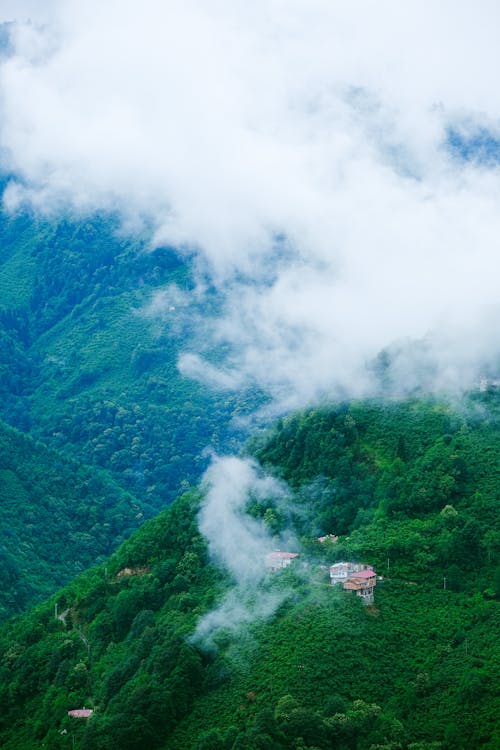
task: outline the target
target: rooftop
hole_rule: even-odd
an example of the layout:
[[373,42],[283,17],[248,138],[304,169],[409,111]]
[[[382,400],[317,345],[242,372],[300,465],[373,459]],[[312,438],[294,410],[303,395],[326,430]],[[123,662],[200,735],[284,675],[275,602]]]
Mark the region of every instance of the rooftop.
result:
[[298,553],[284,552],[279,551],[275,551],[268,554],[267,557],[271,559],[292,559],[298,556]]
[[70,710],[68,711],[68,715],[75,718],[86,718],[90,717],[93,713],[93,709],[88,709],[84,708],[82,709],[78,709]]
[[353,573],[350,578],[371,578],[376,576],[375,571],[372,569],[366,569],[361,571]]

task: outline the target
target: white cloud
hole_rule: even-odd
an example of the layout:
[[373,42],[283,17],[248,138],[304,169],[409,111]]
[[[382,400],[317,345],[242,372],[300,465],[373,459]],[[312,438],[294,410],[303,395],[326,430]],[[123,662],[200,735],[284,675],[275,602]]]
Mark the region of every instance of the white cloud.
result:
[[[500,185],[499,170],[453,162],[444,146],[448,126],[482,124],[499,134],[500,100],[496,95],[500,50],[496,37],[500,13],[497,2],[484,0],[479,8],[465,1],[423,2],[296,0],[144,2],[68,2],[52,4],[43,26],[16,24],[11,37],[15,52],[0,69],[1,122],[0,141],[5,166],[20,177],[6,192],[5,201],[12,209],[27,199],[44,211],[120,211],[128,227],[138,227],[142,218],[153,224],[155,240],[196,249],[201,267],[226,295],[225,315],[212,323],[213,340],[229,343],[233,351],[220,374],[191,355],[181,360],[183,368],[224,387],[249,381],[267,389],[284,405],[299,405],[329,393],[370,393],[371,378],[367,364],[381,348],[410,339],[425,339],[436,387],[460,387],[471,382],[483,360],[500,356],[494,323],[499,310],[497,284]],[[396,369],[405,383],[415,382],[415,351],[402,346]]]
[[203,478],[204,502],[199,515],[199,528],[207,539],[211,556],[216,563],[223,565],[231,576],[232,585],[218,607],[202,618],[198,624],[193,638],[209,646],[213,644],[213,636],[221,628],[232,631],[238,631],[242,625],[260,617],[265,618],[271,616],[289,592],[284,588],[264,591],[260,585],[267,574],[265,562],[266,555],[279,540],[273,537],[262,522],[245,513],[249,500],[283,500],[288,498],[288,490],[274,478],[263,474],[254,461],[231,457],[214,457]]
[[272,550],[272,537],[262,523],[246,514],[246,506],[251,496],[255,499],[260,500],[284,497],[285,489],[276,479],[262,474],[254,462],[234,457],[214,457],[210,466],[206,472],[202,484],[205,490],[205,501],[200,513],[199,528],[209,541],[209,549],[212,556],[229,570],[238,584],[261,581],[265,574],[265,554]]

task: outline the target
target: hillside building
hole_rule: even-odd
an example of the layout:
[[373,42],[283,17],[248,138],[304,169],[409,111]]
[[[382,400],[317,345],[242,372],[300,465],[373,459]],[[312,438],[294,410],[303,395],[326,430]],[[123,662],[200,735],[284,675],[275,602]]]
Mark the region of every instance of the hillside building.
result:
[[67,712],[69,717],[70,716],[74,718],[88,718],[93,715],[93,710],[91,709],[86,709],[85,707],[82,709],[76,709],[70,710]]
[[283,569],[287,567],[291,564],[292,560],[298,557],[298,553],[286,552],[279,551],[275,551],[266,555],[266,566],[269,570],[273,571],[277,571]]
[[351,574],[362,570],[366,567],[361,564],[350,562],[339,562],[330,566],[329,572],[332,586],[348,579]]
[[330,575],[331,585],[342,583],[344,591],[355,592],[357,596],[360,596],[365,604],[372,604],[374,597],[374,590],[377,578],[375,571],[370,567],[362,564],[350,562],[338,562],[331,566],[329,571]]
[[343,590],[351,592],[355,592],[357,596],[361,597],[364,604],[372,604],[374,600],[374,589],[376,585],[376,574],[374,570],[370,568],[365,569],[354,573],[353,572],[343,584]]

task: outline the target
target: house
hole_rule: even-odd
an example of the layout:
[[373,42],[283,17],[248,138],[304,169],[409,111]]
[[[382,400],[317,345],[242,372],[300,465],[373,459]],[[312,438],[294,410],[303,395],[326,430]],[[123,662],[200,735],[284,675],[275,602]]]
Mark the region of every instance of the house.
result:
[[126,567],[120,570],[117,574],[117,579],[130,576],[144,576],[150,572],[150,568],[147,566],[140,567],[136,567],[134,568]]
[[372,604],[374,599],[374,589],[376,585],[377,576],[373,569],[368,567],[362,570],[354,572],[343,582],[343,589],[346,591],[355,592],[357,596],[361,597],[364,604]]
[[366,567],[361,564],[350,562],[339,562],[330,566],[329,572],[332,586],[348,579],[351,574],[362,570]]
[[286,568],[291,564],[292,560],[298,557],[298,553],[275,551],[266,555],[266,566],[269,570],[274,571]]
[[79,709],[69,710],[68,712],[68,716],[70,716],[74,718],[88,718],[93,714],[93,710],[91,709],[87,709],[84,707],[83,709]]

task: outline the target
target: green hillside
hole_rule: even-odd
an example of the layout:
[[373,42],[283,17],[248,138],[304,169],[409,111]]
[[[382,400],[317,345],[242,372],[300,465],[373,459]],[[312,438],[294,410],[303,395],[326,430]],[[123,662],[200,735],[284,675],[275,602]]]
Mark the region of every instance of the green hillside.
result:
[[[177,356],[203,338],[203,331],[218,300],[206,296],[203,305],[197,300],[187,266],[171,248],[150,250],[145,242],[124,240],[112,219],[96,218],[89,222],[41,222],[26,214],[10,217],[0,212],[0,417],[12,425],[88,463],[110,470],[121,484],[136,493],[146,515],[151,516],[175,497],[186,483],[196,482],[207,462],[202,453],[208,444],[220,449],[239,437],[230,425],[232,415],[246,413],[260,398],[254,394],[216,394],[179,373]],[[164,305],[157,318],[146,314],[159,291]]]
[[[202,616],[219,605],[233,585],[231,577],[208,561],[206,543],[197,530],[196,515],[204,497],[189,492],[131,536],[105,564],[83,574],[46,603],[4,626],[1,632],[0,743],[9,750],[76,747],[82,750],[153,748],[168,750],[342,749],[347,750],[459,750],[463,748],[497,748],[500,740],[499,666],[500,591],[498,498],[499,442],[498,397],[493,394],[474,399],[459,413],[439,403],[355,404],[297,415],[281,421],[271,433],[254,441],[252,449],[269,471],[286,478],[294,489],[293,502],[249,495],[246,512],[273,534],[292,527],[300,538],[300,559],[286,571],[265,577],[252,593],[256,607],[264,597],[275,597],[279,604],[272,615],[217,629],[210,645],[191,637]],[[352,560],[374,565],[379,576],[373,606],[364,606],[359,598],[329,585],[327,566],[337,560]],[[69,718],[66,711],[85,706],[94,712],[90,719]],[[338,542],[319,543],[318,534],[338,533]],[[54,619],[54,603],[65,613],[64,621]]]
[[31,604],[45,598],[77,574],[97,561],[102,560],[141,523],[141,514],[136,500],[103,471],[93,470],[46,447],[0,422],[0,557],[2,564],[2,583],[0,597],[0,620],[22,610]]

